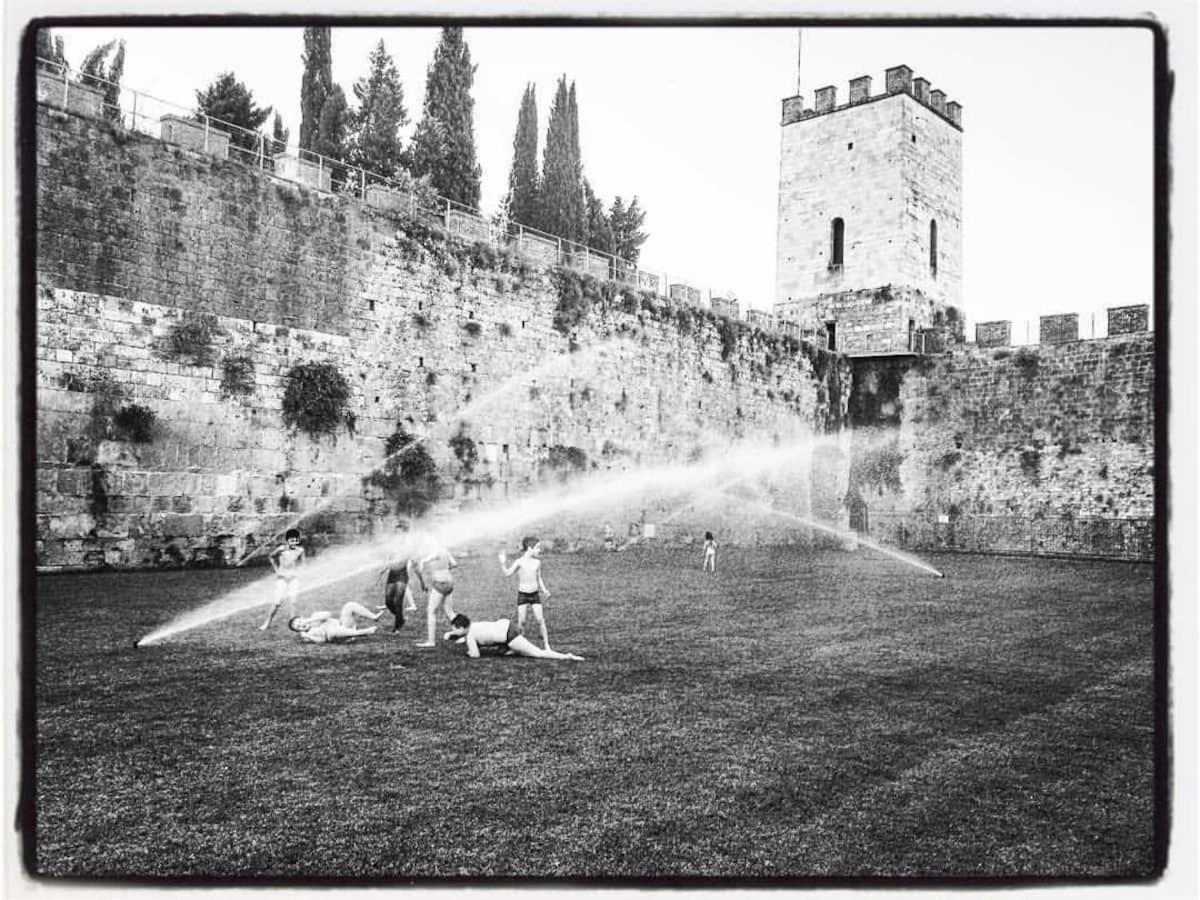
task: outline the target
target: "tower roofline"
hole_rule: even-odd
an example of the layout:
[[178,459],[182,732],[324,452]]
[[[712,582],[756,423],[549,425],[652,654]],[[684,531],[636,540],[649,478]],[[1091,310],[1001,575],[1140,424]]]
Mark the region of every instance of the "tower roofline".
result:
[[826,110],[802,109],[803,94],[782,99],[783,114],[781,125],[786,126],[830,115],[869,104],[887,100],[897,96],[907,96],[960,132],[964,131],[963,126],[948,115],[950,107],[954,107],[961,118],[961,105],[953,101],[945,103],[946,111],[939,110],[929,103],[922,103],[910,94],[888,94],[884,93],[855,102],[849,102],[834,106]]
[[946,93],[939,89],[932,89],[929,79],[914,76],[913,70],[906,64],[885,69],[885,91],[874,96],[870,95],[871,77],[864,75],[850,80],[849,102],[837,104],[836,85],[826,85],[814,91],[814,109],[805,109],[802,93],[782,99],[782,125],[786,126],[796,122],[841,111],[852,107],[880,101],[899,94],[905,94],[961,132],[963,128],[961,120],[962,104],[947,99]]

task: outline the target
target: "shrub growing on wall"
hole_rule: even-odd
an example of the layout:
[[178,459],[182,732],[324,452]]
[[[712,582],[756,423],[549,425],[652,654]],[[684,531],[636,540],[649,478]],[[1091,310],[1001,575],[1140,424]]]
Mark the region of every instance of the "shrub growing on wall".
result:
[[571,475],[584,472],[587,468],[587,453],[580,448],[573,446],[555,445],[550,447],[547,459],[543,462],[540,468],[554,473],[560,481],[566,481]]
[[221,395],[225,397],[248,395],[253,392],[255,370],[251,358],[245,354],[238,354],[222,359]]
[[332,363],[301,363],[287,372],[285,390],[282,402],[282,414],[285,424],[303,431],[313,437],[334,433],[346,420],[347,405],[350,397],[350,384]]
[[717,328],[721,343],[721,356],[722,360],[728,361],[738,348],[738,335],[735,323],[727,317],[718,317]]
[[557,290],[558,298],[553,319],[553,327],[564,335],[568,334],[581,322],[585,319],[589,309],[589,304],[585,295],[583,280],[579,274],[569,269],[557,269],[554,273],[554,279]]
[[449,439],[448,443],[460,465],[460,472],[464,480],[469,478],[473,474],[475,466],[478,460],[478,450],[475,442],[467,432],[465,424],[460,423],[457,432]]
[[440,488],[440,481],[435,465],[422,440],[408,433],[401,424],[385,441],[385,459],[381,466],[362,479],[364,484],[379,487],[394,504],[396,512],[413,517],[423,515],[435,502]]
[[165,339],[161,348],[162,355],[170,359],[185,360],[196,366],[212,365],[214,352],[214,339],[223,332],[214,315],[201,313],[186,313],[183,318],[172,326]]
[[147,407],[139,404],[128,404],[117,411],[113,417],[113,423],[116,433],[121,439],[136,443],[151,443],[158,428],[158,421],[155,413]]

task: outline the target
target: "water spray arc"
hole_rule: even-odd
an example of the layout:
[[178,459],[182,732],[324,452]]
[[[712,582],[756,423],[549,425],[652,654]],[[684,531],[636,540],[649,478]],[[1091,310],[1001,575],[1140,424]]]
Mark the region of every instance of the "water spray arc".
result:
[[[811,520],[757,501],[744,498],[730,498],[751,506],[767,514],[790,519],[798,523],[830,534],[839,538],[844,537],[844,532],[832,526]],[[943,573],[910,555],[887,547],[856,534],[857,542],[872,549],[941,578],[945,577]]]
[[[697,484],[713,484],[726,488],[739,481],[773,470],[785,471],[794,465],[799,447],[811,450],[812,435],[787,442],[743,442],[729,446],[709,460],[683,464],[669,464],[584,476],[565,485],[549,487],[500,506],[460,513],[436,524],[436,529],[418,530],[330,550],[308,563],[301,596],[380,568],[391,553],[404,552],[432,539],[445,546],[460,546],[513,534],[531,524],[565,512],[616,506],[647,494],[682,495],[695,493]],[[182,615],[143,638],[141,644],[157,642],[177,633],[271,602],[269,576]],[[787,517],[808,526],[841,536],[837,529],[738,496],[737,503],[753,503],[766,513]],[[905,563],[939,576],[940,572],[914,558],[862,538],[859,542]]]
[[[487,408],[526,383],[553,374],[569,365],[574,371],[592,366],[598,358],[606,355],[609,342],[605,341],[575,353],[558,354],[535,367],[512,376],[484,395],[459,408],[447,421],[453,423],[459,423]],[[312,509],[294,518],[236,561],[234,567],[241,567],[267,550],[290,528],[295,527],[306,519],[327,509],[338,497],[334,496],[323,501]],[[410,451],[426,442],[433,436],[432,431],[415,437],[407,444],[385,457],[367,476],[382,469],[390,462],[401,458]]]

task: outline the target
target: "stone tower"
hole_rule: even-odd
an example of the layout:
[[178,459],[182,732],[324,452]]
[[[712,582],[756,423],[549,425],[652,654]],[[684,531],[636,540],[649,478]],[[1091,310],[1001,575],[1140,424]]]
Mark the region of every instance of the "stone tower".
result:
[[824,328],[833,348],[852,356],[905,353],[920,349],[922,330],[945,322],[946,308],[959,306],[961,294],[962,107],[903,65],[886,70],[884,93],[872,95],[870,75],[851,80],[848,101],[839,106],[834,85],[815,90],[815,109],[805,109],[801,95],[783,100],[775,311],[778,319],[797,322],[804,328]]

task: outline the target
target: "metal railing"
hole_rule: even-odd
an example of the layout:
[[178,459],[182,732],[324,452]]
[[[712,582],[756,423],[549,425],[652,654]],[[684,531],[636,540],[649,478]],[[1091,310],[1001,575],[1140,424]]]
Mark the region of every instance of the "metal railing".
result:
[[[38,101],[107,120],[122,128],[253,167],[277,177],[327,192],[350,196],[367,205],[396,211],[445,229],[451,236],[487,243],[497,249],[511,248],[538,263],[567,267],[670,299],[670,279],[665,272],[646,269],[615,255],[498,216],[488,217],[478,210],[434,193],[407,175],[389,176],[305,149],[288,148],[270,136],[95,76],[87,77],[98,86],[83,85],[66,64],[39,58],[36,62],[38,73]],[[712,307],[712,297],[730,295],[705,289],[691,305]],[[104,100],[106,86],[116,92],[117,104]]]
[[1047,517],[964,514],[954,517],[915,513],[901,514],[869,511],[869,536],[891,546],[918,551],[938,550],[964,552],[1041,556],[1056,556],[1144,561],[1153,561],[1155,557],[1155,521],[1151,518]]

